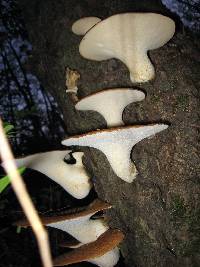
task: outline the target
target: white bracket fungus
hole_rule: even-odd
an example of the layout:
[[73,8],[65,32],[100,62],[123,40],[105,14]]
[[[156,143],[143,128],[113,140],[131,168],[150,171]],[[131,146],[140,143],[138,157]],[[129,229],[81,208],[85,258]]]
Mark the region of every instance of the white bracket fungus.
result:
[[[111,208],[111,205],[102,201],[97,199],[88,206],[84,210],[77,212],[69,211],[67,214],[54,216],[40,216],[42,223],[50,227],[56,228],[63,231],[68,233],[80,242],[84,244],[92,242],[96,240],[103,233],[108,230],[108,227],[103,219],[95,219],[97,220],[90,219],[93,215],[99,211],[105,210]],[[25,227],[30,226],[30,222],[25,219],[19,221],[14,224],[18,226]]]
[[[149,13],[126,13],[114,15],[102,21],[98,18],[94,17],[83,18],[75,22],[72,27],[72,31],[76,34],[81,35],[85,35],[82,40],[79,47],[80,54],[85,58],[99,61],[114,58],[121,60],[128,68],[130,72],[130,78],[132,82],[145,82],[154,78],[155,72],[153,65],[148,57],[147,52],[162,46],[171,39],[175,31],[175,23],[169,18],[159,14]],[[72,251],[54,259],[54,266],[61,266],[84,261],[88,261],[101,267],[112,267],[117,264],[119,257],[119,250],[117,246],[124,238],[123,233],[118,230],[109,230],[108,226],[103,219],[91,219],[92,216],[99,211],[105,210],[111,208],[111,205],[96,199],[95,201],[83,210],[55,216],[41,216],[42,224],[67,232],[78,241],[70,246],[77,247]],[[98,149],[104,153],[117,176],[129,183],[133,181],[137,174],[136,168],[131,159],[131,153],[132,147],[140,141],[157,133],[169,127],[164,124],[153,124],[144,126],[133,126],[119,127],[89,132],[90,133],[69,137],[61,143],[67,146],[84,146]],[[64,162],[65,155],[69,156],[71,151],[52,151],[49,152],[32,155],[16,160],[18,167],[23,166],[36,170],[46,175],[59,184],[74,197],[80,199],[87,196],[92,186],[89,178],[84,168],[82,161],[83,153],[79,152],[72,153],[75,160],[75,164],[68,164]],[[76,71],[66,68],[66,92],[71,94],[77,110],[93,110],[99,112],[105,119],[109,127],[123,125],[122,115],[125,108],[130,103],[143,100],[145,96],[143,92],[126,88],[120,88],[104,90],[83,98],[79,102],[76,95],[78,89],[77,84],[80,74]],[[24,227],[31,225],[27,220],[21,220],[15,224]]]
[[[88,254],[88,261],[97,265],[101,267],[113,267],[118,261],[120,256],[119,254],[119,250],[116,246],[121,242],[124,236],[119,230],[110,230],[104,220],[100,219],[91,219],[92,216],[99,211],[105,210],[111,208],[111,205],[100,200],[96,198],[96,200],[83,210],[78,212],[70,211],[67,214],[54,216],[40,216],[42,223],[47,226],[59,229],[68,233],[81,243],[76,242],[76,247],[79,246],[74,251],[70,257],[72,260],[74,253],[80,255],[80,251],[84,251],[84,257]],[[29,220],[23,219],[14,224],[18,226],[25,227],[30,226]],[[59,266],[59,264],[64,265],[58,262],[62,259],[61,258],[67,258],[63,255],[55,260],[54,265]],[[84,246],[84,244],[88,244],[88,246]],[[69,244],[68,247],[72,247]],[[81,260],[86,260],[85,258]]]
[[121,60],[128,68],[130,72],[130,78],[132,82],[145,82],[154,78],[155,72],[154,68],[147,54],[147,50],[152,50],[162,46],[171,39],[175,31],[175,24],[173,20],[163,15],[152,13],[126,13],[114,15],[100,22],[90,29],[83,38],[79,47],[79,51],[82,56],[88,59],[100,61],[115,58]]
[[131,151],[133,146],[143,139],[151,136],[167,128],[169,125],[161,124],[152,124],[154,125],[140,126],[130,126],[107,129],[90,132],[86,134],[79,135],[67,138],[67,139],[62,141],[62,145],[70,146],[74,145],[77,146],[81,146],[92,147],[98,149],[103,152],[106,156],[111,166],[118,177],[127,182],[131,183],[136,176],[137,172],[135,166],[131,160]]
[[120,126],[124,124],[122,119],[122,115],[124,110],[127,105],[133,102],[141,101],[145,98],[145,94],[141,91],[137,90],[134,90],[130,88],[115,88],[113,89],[106,89],[92,94],[83,98],[76,103],[75,108],[78,110],[93,110],[98,112],[105,118],[108,127]]
[[18,167],[24,166],[31,169],[36,170],[44,174],[54,181],[60,185],[70,194],[74,197],[78,199],[82,199],[88,195],[92,186],[90,179],[86,172],[82,162],[83,152],[76,152],[72,153],[73,156],[76,162],[75,164],[68,164],[64,162],[64,158],[69,155],[71,151],[67,150],[68,151],[54,151],[42,153],[35,154],[22,158],[16,159],[16,163]]
[[72,32],[77,35],[85,35],[88,30],[89,30],[95,25],[99,22],[101,21],[101,19],[97,17],[86,17],[82,18],[73,23],[72,28]]
[[118,230],[114,230],[110,229],[98,237],[98,239],[90,243],[83,245],[76,249],[68,253],[62,255],[54,259],[53,264],[55,266],[60,266],[67,265],[84,261],[87,261],[97,265],[101,267],[112,267],[116,265],[119,259],[119,250],[116,248],[119,243],[123,240],[124,236],[122,232]]

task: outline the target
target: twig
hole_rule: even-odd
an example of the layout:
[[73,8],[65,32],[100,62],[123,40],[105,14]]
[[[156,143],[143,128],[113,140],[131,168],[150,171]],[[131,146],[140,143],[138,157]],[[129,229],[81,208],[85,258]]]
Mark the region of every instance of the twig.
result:
[[33,204],[28,194],[22,179],[17,170],[13,156],[7,139],[3,129],[3,124],[0,118],[0,155],[3,162],[4,168],[10,178],[12,186],[23,209],[32,227],[38,242],[39,249],[44,267],[52,267],[52,261],[50,252],[48,236],[33,205]]
[[78,90],[77,84],[79,79],[80,79],[80,73],[79,75],[78,71],[70,69],[68,66],[65,71],[66,79],[66,84],[65,82],[66,88],[67,88],[66,93],[69,93],[71,99],[74,104],[78,102],[77,92]]

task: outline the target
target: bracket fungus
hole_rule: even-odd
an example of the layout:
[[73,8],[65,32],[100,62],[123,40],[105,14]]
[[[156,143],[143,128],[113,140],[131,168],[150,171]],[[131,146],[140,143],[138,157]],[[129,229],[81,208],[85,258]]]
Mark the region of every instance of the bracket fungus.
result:
[[62,255],[54,259],[53,264],[55,266],[60,266],[67,265],[84,261],[87,261],[97,265],[101,267],[112,267],[116,265],[119,259],[119,250],[116,248],[121,241],[123,240],[124,236],[122,232],[118,230],[114,229],[109,229],[104,233],[97,238],[97,240],[81,246],[72,251]]
[[131,126],[119,127],[108,129],[93,131],[86,134],[78,135],[68,138],[62,141],[62,144],[68,146],[83,146],[90,147],[98,149],[103,152],[106,156],[113,170],[116,174],[120,178],[125,181],[131,183],[137,174],[136,168],[132,161],[130,156],[132,147],[136,144],[143,139],[151,136],[161,131],[166,129],[169,125],[161,124],[151,124],[153,125],[139,126]]
[[72,28],[72,32],[77,35],[85,35],[88,30],[89,30],[95,25],[99,22],[101,21],[101,19],[97,17],[86,17],[82,18],[73,23]]
[[78,110],[93,110],[98,112],[105,118],[108,127],[120,126],[124,124],[122,119],[122,115],[124,110],[127,105],[133,102],[141,101],[145,98],[145,94],[141,91],[137,90],[134,90],[130,88],[116,88],[112,89],[107,89],[91,94],[90,95],[83,98],[76,103],[75,108]]
[[75,164],[67,164],[64,160],[65,157],[70,155],[71,150],[63,151],[54,151],[42,153],[35,154],[22,158],[16,159],[16,163],[18,167],[24,166],[40,172],[44,174],[54,181],[60,185],[70,194],[74,197],[78,199],[82,199],[88,195],[92,186],[90,179],[86,172],[82,162],[83,152],[76,152],[72,153],[73,156],[76,162]]
[[114,15],[100,22],[90,29],[83,38],[80,44],[79,49],[80,54],[85,58],[98,61],[116,58],[120,60],[128,67],[130,74],[130,78],[132,82],[145,82],[154,78],[155,72],[154,68],[147,54],[147,50],[152,50],[162,46],[171,39],[175,31],[175,24],[173,20],[163,15],[152,13],[126,13]]
[[[102,211],[111,208],[111,205],[102,201],[97,199],[88,206],[83,210],[78,212],[70,211],[67,214],[54,216],[40,216],[42,223],[50,227],[56,228],[63,231],[68,233],[80,242],[84,244],[94,241],[102,234],[109,229],[104,220],[100,219],[94,220],[90,218],[99,211]],[[25,227],[30,226],[30,224],[26,219],[18,221],[14,224],[18,226]]]

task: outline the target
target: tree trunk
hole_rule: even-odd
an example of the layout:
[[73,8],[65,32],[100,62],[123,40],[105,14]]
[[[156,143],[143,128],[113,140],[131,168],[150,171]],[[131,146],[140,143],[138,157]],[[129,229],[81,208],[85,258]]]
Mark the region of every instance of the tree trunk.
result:
[[[127,266],[150,267],[156,266],[161,267],[174,266],[179,267],[198,266],[199,260],[198,252],[200,239],[199,235],[199,214],[198,201],[200,168],[198,134],[200,129],[199,118],[199,81],[200,69],[197,37],[177,29],[175,36],[167,45],[149,53],[156,70],[156,78],[152,81],[136,86],[147,92],[146,100],[136,104],[130,104],[126,109],[123,115],[127,125],[157,122],[167,122],[171,124],[168,130],[158,134],[153,138],[144,140],[134,147],[132,157],[137,167],[139,174],[132,184],[128,184],[117,177],[113,172],[106,158],[101,152],[94,149],[82,149],[85,153],[84,163],[93,180],[97,194],[100,198],[113,204],[113,209],[107,213],[110,225],[124,231],[126,237],[121,246],[121,251]],[[63,0],[57,1],[47,0],[43,1],[37,0],[20,0],[22,11],[33,47],[32,66],[43,84],[55,97],[63,113],[69,135],[86,132],[93,129],[106,127],[105,122],[101,116],[93,112],[79,112],[75,110],[72,102],[65,92],[65,67],[68,66],[79,71],[81,75],[79,86],[79,96],[84,96],[104,88],[119,87],[133,87],[126,67],[119,61],[114,59],[102,62],[89,61],[81,57],[78,51],[78,46],[82,37],[75,36],[71,31],[71,24],[82,16],[98,16],[102,18],[121,12],[136,11],[148,11],[169,14],[158,0],[149,1],[107,0]]]

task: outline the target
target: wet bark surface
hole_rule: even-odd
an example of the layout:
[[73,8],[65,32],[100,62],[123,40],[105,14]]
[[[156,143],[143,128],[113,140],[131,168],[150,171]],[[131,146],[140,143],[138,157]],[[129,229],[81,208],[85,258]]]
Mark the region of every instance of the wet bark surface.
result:
[[75,111],[73,103],[65,92],[65,67],[68,66],[79,71],[81,75],[78,93],[80,97],[106,88],[119,87],[130,87],[139,88],[146,92],[146,99],[139,103],[130,104],[125,110],[123,116],[124,121],[127,125],[144,124],[155,122],[165,122],[171,125],[168,129],[151,138],[142,141],[134,147],[131,156],[137,167],[139,174],[133,183],[129,184],[118,178],[113,172],[106,158],[101,152],[94,149],[80,149],[85,152],[84,163],[93,180],[96,192],[100,198],[113,204],[113,209],[107,213],[109,224],[113,227],[121,229],[127,235],[121,246],[121,251],[127,266],[150,267],[156,266],[163,267],[170,266],[179,267],[198,266],[200,241],[199,232],[199,176],[200,172],[199,145],[200,116],[199,101],[200,96],[199,91],[200,57],[197,37],[186,32],[178,25],[176,33],[172,40],[163,47],[149,53],[156,70],[156,76],[154,80],[147,83],[134,85],[130,82],[127,68],[119,61],[115,59],[101,62],[90,61],[81,57],[78,51],[78,47],[82,37],[76,36],[71,32],[71,24],[82,16],[97,16],[104,18],[117,13],[132,11],[149,11],[170,14],[158,1],[128,1],[97,1],[93,0],[71,1],[53,1],[49,0],[43,1],[36,0],[32,1],[20,0],[22,11],[33,47],[33,56],[29,63],[32,68],[40,78],[43,86],[54,95],[63,113],[69,135],[87,132],[94,129],[105,128],[106,124],[103,118],[95,112],[81,112]]

